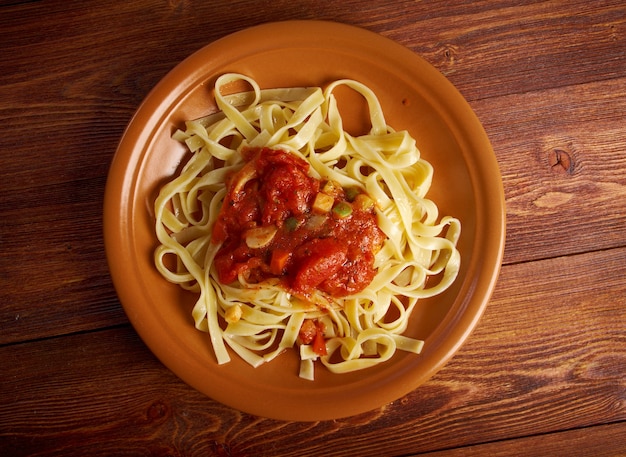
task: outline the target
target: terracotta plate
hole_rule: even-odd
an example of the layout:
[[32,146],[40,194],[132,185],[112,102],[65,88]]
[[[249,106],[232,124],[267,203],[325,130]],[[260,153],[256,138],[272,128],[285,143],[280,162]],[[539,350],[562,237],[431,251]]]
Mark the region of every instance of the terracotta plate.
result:
[[[349,416],[377,408],[402,397],[432,377],[457,350],[478,322],[494,287],[502,259],[504,240],[504,196],[496,159],[483,128],[462,96],[438,71],[409,50],[377,34],[349,26],[329,22],[297,21],[266,24],[232,34],[203,48],[178,65],[149,94],[130,123],[112,163],[105,197],[104,220],[106,250],[113,280],[128,317],[146,344],[168,368],[196,389],[225,404],[256,415],[286,420],[323,420]],[[381,101],[388,124],[397,130],[406,129],[415,137],[423,156],[434,166],[435,176],[430,197],[439,205],[441,215],[450,214],[462,220],[462,234],[459,245],[463,266],[453,287],[441,296],[423,302],[414,314],[407,335],[426,340],[422,355],[398,352],[391,361],[372,369],[351,374],[333,375],[319,365],[314,382],[299,379],[297,354],[288,352],[263,367],[253,369],[233,354],[232,363],[217,366],[207,335],[194,329],[190,311],[195,298],[163,280],[152,264],[152,254],[157,242],[153,230],[153,203],[160,187],[174,176],[187,155],[185,149],[169,137],[187,119],[198,118],[214,110],[211,90],[216,77],[226,72],[241,72],[254,78],[263,87],[320,86],[339,78],[355,78],[373,89]],[[362,129],[358,102],[345,99],[343,116],[350,118],[349,129]]]

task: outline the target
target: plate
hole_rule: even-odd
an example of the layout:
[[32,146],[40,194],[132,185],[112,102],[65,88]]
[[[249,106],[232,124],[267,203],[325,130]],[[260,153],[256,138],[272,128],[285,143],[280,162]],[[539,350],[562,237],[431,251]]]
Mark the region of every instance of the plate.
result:
[[[503,254],[505,225],[504,198],[498,165],[484,129],[466,101],[442,74],[408,49],[371,31],[337,23],[312,21],[288,21],[261,25],[229,35],[204,47],[175,67],[148,95],[129,124],[112,162],[105,192],[104,233],[107,257],[116,291],[132,325],[154,354],[182,380],[215,400],[248,413],[273,419],[307,421],[337,419],[373,410],[403,397],[433,376],[453,356],[477,324],[495,285]],[[462,261],[461,273],[451,288],[433,299],[423,300],[414,313],[406,335],[426,340],[421,355],[397,352],[389,362],[356,373],[332,374],[319,365],[314,382],[298,378],[298,357],[290,350],[274,361],[254,369],[233,354],[231,363],[217,366],[207,334],[195,330],[190,312],[196,298],[164,280],[152,264],[155,245],[153,203],[160,187],[177,173],[188,154],[170,135],[186,121],[215,111],[211,90],[217,76],[227,72],[238,72],[253,77],[262,88],[300,86],[322,86],[335,79],[353,78],[369,86],[379,96],[388,124],[397,130],[407,129],[415,138],[424,158],[434,166],[435,174],[429,197],[439,205],[440,215],[451,215],[461,219],[462,233],[458,246]],[[348,130],[360,127],[357,109],[342,114],[350,119]]]

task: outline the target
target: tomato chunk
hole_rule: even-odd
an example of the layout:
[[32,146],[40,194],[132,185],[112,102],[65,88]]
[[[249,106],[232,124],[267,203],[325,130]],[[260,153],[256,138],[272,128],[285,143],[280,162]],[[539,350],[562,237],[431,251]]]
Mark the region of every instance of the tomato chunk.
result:
[[297,257],[301,259],[292,284],[293,289],[297,291],[305,292],[316,287],[339,270],[347,259],[347,247],[332,238],[323,238],[321,239],[315,239],[302,245],[299,250]]
[[321,356],[327,355],[326,342],[323,335],[322,331],[318,328],[318,330],[316,333],[313,343],[313,349],[315,353]]
[[262,218],[262,224],[276,224],[281,225],[284,220],[291,216],[298,216],[308,212],[317,193],[317,182],[298,167],[291,165],[280,164],[270,169],[264,178],[262,188],[265,198],[265,205]]
[[321,356],[327,355],[326,342],[324,336],[324,325],[316,320],[307,319],[303,323],[299,332],[299,339],[302,344],[312,344],[314,353]]
[[310,344],[315,338],[317,332],[317,328],[313,320],[308,319],[303,322],[299,331],[299,339],[302,344]]
[[320,180],[310,175],[308,161],[286,151],[263,148],[243,149],[244,166],[227,180],[227,191],[212,232],[212,242],[222,244],[213,261],[221,284],[231,284],[241,277],[248,283],[259,283],[275,277],[285,290],[305,298],[312,298],[316,290],[335,298],[345,297],[364,289],[375,275],[374,258],[386,238],[378,225],[374,201],[358,188],[343,189],[339,184],[331,180]]

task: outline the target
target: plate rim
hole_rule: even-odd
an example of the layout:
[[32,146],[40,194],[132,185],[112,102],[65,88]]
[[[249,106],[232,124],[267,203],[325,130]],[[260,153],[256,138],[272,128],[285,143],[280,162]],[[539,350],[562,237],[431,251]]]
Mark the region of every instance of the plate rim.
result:
[[[283,420],[314,420],[337,419],[368,411],[397,399],[390,396],[388,392],[383,397],[359,407],[344,408],[344,413],[338,415],[334,406],[308,415],[295,412],[271,410],[262,405],[248,405],[220,397],[182,375],[172,359],[176,355],[167,353],[161,347],[155,352],[154,335],[150,335],[144,319],[138,315],[131,302],[136,298],[133,292],[119,285],[123,280],[117,264],[115,248],[123,244],[124,230],[133,219],[118,206],[120,200],[134,201],[127,185],[128,171],[139,158],[136,151],[128,158],[122,151],[128,138],[145,139],[155,132],[147,132],[135,121],[144,113],[152,111],[148,118],[167,117],[156,108],[168,103],[172,111],[172,96],[160,97],[169,80],[180,78],[194,79],[193,67],[199,58],[213,52],[220,52],[233,40],[269,31],[299,30],[304,36],[314,30],[341,30],[363,38],[364,43],[379,42],[383,48],[391,47],[397,52],[419,63],[428,72],[427,76],[443,85],[457,104],[472,121],[472,125],[459,125],[461,129],[472,129],[471,141],[478,142],[487,147],[484,160],[490,163],[488,168],[497,170],[498,176],[484,182],[474,183],[489,187],[488,192],[496,192],[495,204],[486,205],[477,200],[477,212],[489,212],[493,222],[491,227],[497,231],[497,236],[491,243],[493,264],[487,266],[487,278],[475,278],[483,292],[481,302],[474,305],[470,320],[467,315],[450,317],[453,321],[465,317],[464,332],[454,343],[440,348],[440,362],[414,378],[413,382],[401,388],[405,395],[430,378],[443,367],[464,343],[479,321],[495,288],[503,258],[506,226],[504,191],[495,154],[483,126],[463,96],[440,72],[423,58],[397,42],[366,29],[337,22],[321,21],[294,20],[261,24],[235,32],[202,47],[174,67],[146,96],[133,115],[121,139],[111,164],[105,190],[104,215],[104,228],[105,250],[113,283],[121,303],[131,323],[141,338],[162,363],[188,384],[219,402],[251,414]],[[319,41],[313,44],[319,46]]]

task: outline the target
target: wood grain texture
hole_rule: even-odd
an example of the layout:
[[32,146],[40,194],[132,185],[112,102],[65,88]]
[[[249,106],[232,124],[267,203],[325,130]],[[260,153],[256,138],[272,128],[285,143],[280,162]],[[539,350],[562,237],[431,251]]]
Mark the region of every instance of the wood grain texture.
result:
[[[176,0],[0,1],[0,231],[0,451],[9,456],[153,455],[158,456],[432,456],[515,455],[626,456],[626,188],[626,3],[620,0],[584,1],[465,1],[429,2],[370,0],[275,2]],[[150,353],[128,323],[109,278],[102,237],[102,201],[109,165],[124,129],[144,97],[169,70],[200,47],[240,29],[267,22],[291,19],[332,20],[363,27],[403,44],[433,64],[460,90],[480,118],[493,144],[504,182],[508,224],[504,266],[496,291],[478,328],[447,366],[421,388],[379,410],[342,420],[312,423],[279,422],[243,414],[211,400],[185,385]]]
[[483,123],[495,150],[504,183],[507,212],[507,231],[505,263],[518,262],[622,246],[626,239],[626,158],[623,153],[626,142],[626,125],[624,121],[626,110],[626,78],[612,80],[507,96],[473,102],[473,107]]
[[[102,200],[108,167],[124,128],[140,102],[163,75],[194,50],[230,32],[268,19],[336,19],[375,30],[419,52],[452,80],[471,101],[494,144],[507,192],[508,228],[506,263],[624,245],[626,225],[621,215],[626,214],[624,195],[625,158],[617,153],[624,142],[623,114],[626,100],[619,88],[624,79],[610,79],[626,74],[623,4],[606,2],[589,9],[586,3],[536,3],[521,7],[505,2],[488,6],[472,2],[441,6],[370,1],[361,15],[351,13],[361,2],[346,2],[341,6],[324,2],[279,2],[256,9],[200,2],[139,2],[93,2],[81,7],[62,2],[36,2],[0,8],[0,42],[4,44],[0,62],[0,120],[9,134],[0,136],[0,207],[3,213],[0,229],[4,255],[0,259],[0,301],[6,304],[0,311],[0,344],[121,324],[127,322],[111,286],[104,257],[101,230]],[[559,173],[549,155],[557,149],[573,156],[572,173]],[[590,202],[597,211],[578,211],[581,197]],[[529,56],[527,48],[540,38],[542,45]],[[14,295],[11,284],[19,284],[21,293]],[[534,185],[538,175],[545,186]],[[29,256],[29,263],[15,261]],[[555,78],[557,68],[564,79]],[[589,82],[592,75],[601,82]]]
[[535,436],[448,450],[416,454],[408,457],[477,457],[481,456],[498,457],[503,457],[527,455],[556,456],[579,457],[622,457],[626,455],[625,446],[626,438],[626,421],[618,423],[565,431],[560,433]]
[[[313,455],[346,456],[402,455],[488,443],[531,435],[534,441],[548,433],[626,421],[626,336],[626,314],[622,313],[626,303],[626,248],[535,262],[505,266],[495,296],[478,328],[451,362],[430,381],[403,398],[379,410],[341,420],[312,423],[290,423],[252,417],[211,401],[182,383],[150,354],[131,329],[126,327],[0,348],[0,358],[6,363],[0,379],[0,447],[13,450],[13,455],[227,455],[245,457],[264,455],[299,456]],[[573,273],[592,263],[607,265],[579,282]],[[615,442],[611,449],[626,452],[626,443]],[[563,263],[572,265],[572,273],[563,276]]]

